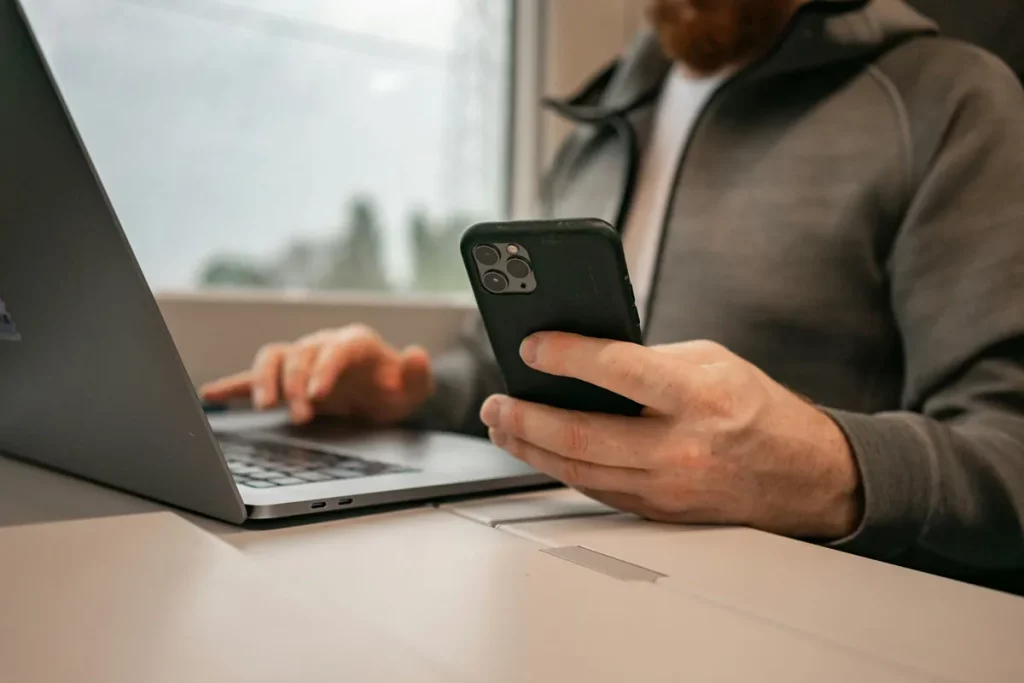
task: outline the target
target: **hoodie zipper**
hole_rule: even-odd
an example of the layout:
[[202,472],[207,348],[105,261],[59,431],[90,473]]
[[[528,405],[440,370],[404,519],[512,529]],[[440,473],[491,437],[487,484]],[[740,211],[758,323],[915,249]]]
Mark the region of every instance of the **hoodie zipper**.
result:
[[[710,97],[694,121],[690,134],[679,157],[673,177],[671,194],[661,221],[658,247],[647,300],[644,306],[644,328],[641,332],[645,345],[647,344],[647,333],[650,326],[651,316],[657,297],[657,288],[664,259],[664,249],[667,238],[670,218],[673,214],[679,195],[679,185],[688,155],[707,117],[734,85],[744,82],[756,74],[758,69],[773,59],[787,42],[799,23],[795,15],[772,49],[746,68],[739,71],[725,81]],[[809,5],[804,5],[797,12],[804,11]]]

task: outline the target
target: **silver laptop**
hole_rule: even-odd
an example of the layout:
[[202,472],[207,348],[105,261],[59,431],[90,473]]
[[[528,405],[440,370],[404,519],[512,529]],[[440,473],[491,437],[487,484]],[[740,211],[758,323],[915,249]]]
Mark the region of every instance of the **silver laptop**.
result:
[[250,519],[275,518],[550,484],[548,479],[481,440],[449,434],[398,432],[363,433],[337,428],[290,430],[281,416],[229,413],[208,421],[158,309],[17,1],[0,0],[0,451],[111,486],[234,523]]

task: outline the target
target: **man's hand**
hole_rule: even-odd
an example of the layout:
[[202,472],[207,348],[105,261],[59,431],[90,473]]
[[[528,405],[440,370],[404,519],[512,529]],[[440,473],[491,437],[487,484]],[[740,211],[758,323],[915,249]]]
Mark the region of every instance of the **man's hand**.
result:
[[824,413],[769,378],[757,368],[714,343],[694,342],[651,348],[557,333],[540,333],[524,341],[520,354],[530,367],[549,374],[577,378],[635,400],[648,408],[642,417],[634,418],[572,412],[498,396],[489,398],[480,414],[496,444],[539,470],[615,508],[658,521],[700,524],[736,524],[801,538],[836,539],[854,532],[861,515],[859,474],[847,441],[837,425]]
[[252,369],[204,386],[200,392],[205,401],[217,402],[250,397],[255,409],[267,409],[280,404],[288,405],[292,422],[298,424],[308,423],[317,415],[347,417],[382,425],[399,423],[418,409],[433,394],[433,380],[429,357],[424,350],[414,347],[399,351],[389,345],[372,329],[358,324],[338,329],[321,331],[294,342],[267,345],[257,355]]

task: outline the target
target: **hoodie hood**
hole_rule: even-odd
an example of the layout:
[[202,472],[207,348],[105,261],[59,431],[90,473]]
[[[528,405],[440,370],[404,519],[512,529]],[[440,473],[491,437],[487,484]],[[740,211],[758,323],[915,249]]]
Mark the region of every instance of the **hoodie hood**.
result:
[[[911,37],[939,32],[936,25],[901,0],[812,0],[798,10],[781,40],[768,55],[740,73],[741,77],[760,78],[820,68],[837,63],[866,60]],[[672,63],[662,50],[654,31],[648,31],[641,35],[624,56],[606,68],[595,78],[567,100],[548,100],[547,104],[570,118],[582,121],[594,121],[624,114],[655,99]]]

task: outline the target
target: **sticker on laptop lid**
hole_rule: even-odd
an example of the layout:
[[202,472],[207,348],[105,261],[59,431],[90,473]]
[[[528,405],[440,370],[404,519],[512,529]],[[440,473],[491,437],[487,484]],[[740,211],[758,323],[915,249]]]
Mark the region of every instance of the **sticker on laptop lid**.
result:
[[7,310],[6,306],[2,298],[0,298],[0,341],[9,341],[16,342],[22,340],[18,331],[11,315]]

